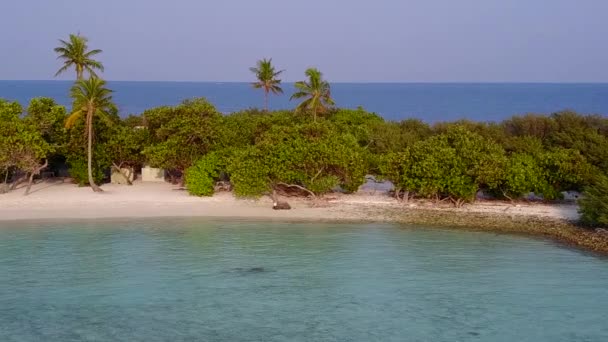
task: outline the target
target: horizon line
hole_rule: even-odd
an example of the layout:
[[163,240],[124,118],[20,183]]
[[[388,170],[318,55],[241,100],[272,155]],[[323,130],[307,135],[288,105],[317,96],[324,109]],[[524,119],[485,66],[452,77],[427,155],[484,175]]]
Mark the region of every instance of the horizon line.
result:
[[[608,84],[608,80],[604,81],[330,81],[330,84],[574,84]],[[106,79],[107,82],[122,82],[145,83],[203,83],[236,84],[253,83],[253,81],[229,81],[207,80],[199,80],[195,81],[191,80],[118,80]],[[73,82],[76,80],[62,79],[0,79],[0,82]],[[294,83],[298,81],[282,81],[282,83]]]

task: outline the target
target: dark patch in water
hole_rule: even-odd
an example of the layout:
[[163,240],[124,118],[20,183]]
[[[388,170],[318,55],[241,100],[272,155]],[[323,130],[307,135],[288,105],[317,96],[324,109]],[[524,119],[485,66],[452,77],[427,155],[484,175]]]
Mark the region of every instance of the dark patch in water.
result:
[[240,273],[244,275],[258,273],[263,273],[270,272],[269,270],[263,267],[256,267],[242,268],[238,267],[240,268],[235,268],[234,271]]

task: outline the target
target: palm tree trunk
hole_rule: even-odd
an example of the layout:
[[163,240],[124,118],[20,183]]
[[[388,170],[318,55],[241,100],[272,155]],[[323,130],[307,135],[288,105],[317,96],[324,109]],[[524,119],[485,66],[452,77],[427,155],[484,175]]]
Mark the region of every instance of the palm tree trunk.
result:
[[92,149],[93,127],[93,108],[89,107],[86,120],[87,130],[88,145],[87,154],[88,159],[87,163],[88,171],[88,177],[89,183],[91,187],[94,192],[101,192],[103,191],[100,187],[96,185],[93,178],[92,167]]
[[265,111],[268,112],[269,108],[268,107],[268,90],[265,90],[264,95],[265,93],[264,100]]
[[77,66],[76,67],[77,80],[82,80],[83,78],[83,69],[81,67]]

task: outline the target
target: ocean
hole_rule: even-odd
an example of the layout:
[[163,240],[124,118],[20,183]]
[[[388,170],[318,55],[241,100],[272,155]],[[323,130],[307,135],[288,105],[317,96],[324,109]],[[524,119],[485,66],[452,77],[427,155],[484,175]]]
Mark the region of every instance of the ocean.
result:
[[537,342],[608,341],[607,309],[608,259],[573,250],[547,240],[490,233],[377,224],[218,221],[190,218],[9,222],[0,226],[0,341],[74,342],[79,341],[208,341],[212,342],[259,341],[269,342],[334,341],[389,342],[414,341],[452,342],[457,341],[530,341]]
[[[562,84],[542,83],[332,83],[332,94],[338,107],[353,108],[361,107],[391,120],[400,120],[408,118],[418,118],[427,122],[448,121],[463,119],[483,121],[499,121],[517,114],[535,113],[548,114],[563,110],[573,110],[581,113],[608,115],[608,83],[582,84],[566,83]],[[254,107],[262,108],[263,104],[263,92],[252,88],[249,83],[195,82],[146,82],[112,81],[107,84],[114,92],[114,99],[119,108],[121,116],[140,113],[151,107],[176,104],[187,98],[207,97],[223,114]],[[17,101],[25,107],[31,98],[43,96],[53,98],[60,104],[69,105],[68,91],[72,83],[68,81],[0,81],[0,98]],[[293,109],[298,102],[288,100],[294,89],[292,83],[284,83],[285,94],[270,97],[270,109]]]

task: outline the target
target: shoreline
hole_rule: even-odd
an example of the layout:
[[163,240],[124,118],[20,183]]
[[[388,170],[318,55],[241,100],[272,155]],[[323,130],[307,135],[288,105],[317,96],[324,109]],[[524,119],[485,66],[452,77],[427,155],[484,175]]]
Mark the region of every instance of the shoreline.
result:
[[435,205],[429,202],[418,201],[408,204],[400,203],[383,193],[364,192],[350,195],[331,195],[314,203],[310,200],[294,198],[286,199],[293,206],[293,210],[272,210],[272,202],[268,197],[257,200],[236,199],[231,193],[219,193],[211,197],[194,197],[168,183],[136,183],[132,186],[105,184],[103,193],[93,193],[89,188],[57,180],[35,184],[30,195],[24,197],[22,188],[0,196],[0,227],[3,223],[94,219],[105,220],[156,218],[195,218],[280,221],[293,222],[390,223],[524,235],[549,239],[582,249],[608,255],[608,234],[601,234],[575,226],[572,222],[578,217],[577,206],[573,204],[515,204],[493,201],[483,201],[457,208],[445,204]]

